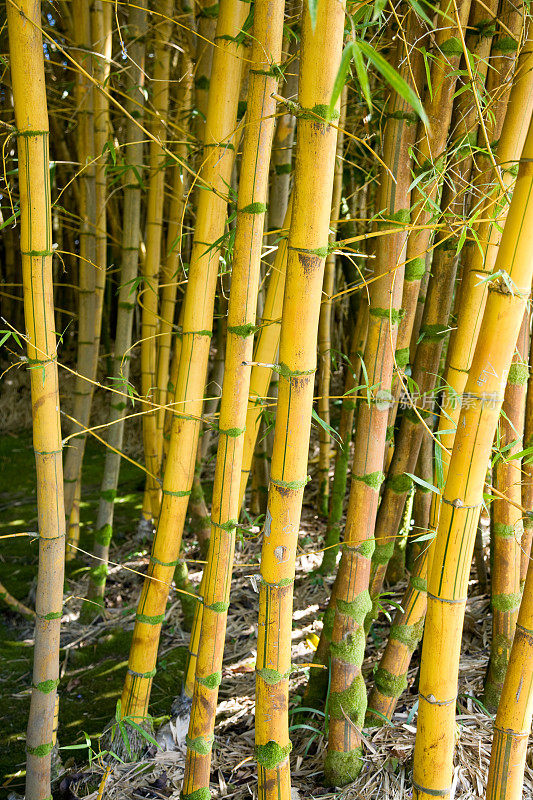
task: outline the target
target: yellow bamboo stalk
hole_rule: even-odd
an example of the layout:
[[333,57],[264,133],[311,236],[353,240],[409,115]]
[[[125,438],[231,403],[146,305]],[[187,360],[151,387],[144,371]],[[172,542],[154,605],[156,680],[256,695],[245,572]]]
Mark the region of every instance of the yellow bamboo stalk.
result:
[[[323,297],[320,314],[318,337],[318,415],[326,425],[330,425],[331,345],[332,297],[334,293],[336,264],[336,255],[332,252],[326,257],[323,291]],[[346,118],[347,87],[342,92],[336,157],[330,229],[330,244],[334,245],[340,212],[342,195],[343,163],[344,130]],[[328,513],[330,490],[329,474],[331,459],[331,437],[327,429],[321,426],[319,430],[319,453],[318,468],[319,494],[318,498],[319,512],[327,517]]]
[[450,795],[452,778],[455,729],[455,709],[461,636],[472,555],[485,478],[505,385],[533,276],[533,157],[533,124],[530,124],[520,163],[517,180],[488,291],[488,296],[474,357],[465,388],[468,405],[463,403],[443,497],[428,587],[428,605],[421,665],[418,721],[414,763],[414,797],[418,800],[430,800],[437,793],[447,799]]
[[[126,108],[136,118],[127,120],[125,128],[125,163],[128,167],[127,183],[124,188],[124,202],[121,251],[120,283],[113,360],[113,376],[115,388],[129,381],[130,365],[130,355],[135,297],[134,283],[138,273],[141,199],[141,185],[135,174],[142,176],[143,148],[135,121],[142,120],[143,99],[147,0],[137,0],[136,5],[129,8],[126,44],[131,61],[126,72]],[[94,537],[93,554],[96,560],[90,570],[87,598],[90,602],[83,605],[82,614],[84,618],[92,618],[98,614],[103,603],[108,568],[107,564],[112,533],[115,501],[119,479],[126,407],[125,401],[112,393],[109,405],[107,442],[110,446],[106,451]]]
[[[251,468],[253,455],[261,421],[263,402],[269,403],[267,397],[272,375],[272,366],[276,359],[279,345],[281,320],[287,263],[287,238],[282,234],[271,270],[260,327],[256,339],[253,356],[253,365],[250,382],[248,410],[246,421],[240,492],[240,504],[242,504]],[[282,230],[286,232],[290,225],[292,209],[292,199],[289,199]]]
[[[156,400],[157,349],[159,276],[161,257],[166,155],[164,150],[167,134],[167,119],[169,103],[170,41],[173,27],[172,18],[175,0],[157,0],[156,9],[159,15],[155,17],[153,87],[152,103],[154,112],[152,120],[151,131],[155,138],[150,142],[149,173],[146,226],[146,254],[143,266],[143,291],[138,295],[142,310],[141,325],[141,392],[143,397]],[[149,497],[152,519],[157,520],[161,499],[160,486],[155,476],[159,476],[157,425],[157,415],[155,410],[143,415],[143,441],[145,464],[147,468],[146,491]]]
[[[443,446],[441,451],[444,482],[448,473],[449,457],[446,451],[451,453],[461,406],[461,401],[477,340],[487,294],[487,281],[479,278],[492,274],[503,227],[509,208],[499,184],[495,183],[493,190],[487,197],[479,216],[482,220],[476,232],[482,250],[474,243],[466,248],[457,314],[460,323],[451,335],[444,378],[446,414],[440,417],[437,433],[438,439]],[[508,96],[508,105],[499,103],[499,113],[504,119],[495,156],[497,164],[501,166],[501,180],[508,193],[514,182],[514,167],[523,147],[529,118],[533,110],[533,41],[528,39],[519,58],[513,83]],[[436,530],[440,508],[438,495],[432,497],[431,527]],[[477,179],[483,187],[486,183],[487,173],[485,169]],[[498,135],[498,121],[496,117],[494,134]]]
[[[81,478],[81,470],[86,440],[85,430],[88,426],[96,373],[98,353],[95,337],[97,311],[96,286],[96,246],[95,233],[96,209],[94,118],[94,90],[92,82],[79,70],[76,74],[77,127],[76,138],[78,159],[80,163],[80,197],[79,270],[77,364],[77,374],[74,395],[73,417],[76,421],[73,429],[81,433],[70,440],[66,453],[64,471],[64,495],[66,516],[70,517],[78,482]],[[80,62],[87,73],[92,77],[92,46],[90,6],[85,0],[73,0],[73,32],[75,41],[80,53]]]
[[52,240],[48,120],[41,26],[41,3],[37,0],[9,0],[7,8],[10,60],[18,152],[20,207],[20,241],[28,365],[30,372],[34,448],[36,463],[39,555],[32,690],[26,742],[26,800],[43,800],[51,795],[50,779],[51,753],[54,743],[54,715],[59,677],[59,639],[63,600],[65,525],[63,497],[62,452],[56,342],[53,301]]
[[340,63],[344,23],[344,6],[336,0],[318,0],[314,27],[307,3],[303,4],[298,129],[292,217],[288,243],[288,259],[280,342],[279,389],[268,503],[263,535],[256,673],[256,756],[258,767],[260,800],[288,800],[291,794],[289,756],[291,747],[288,728],[288,682],[291,664],[292,599],[296,551],[303,494],[307,479],[307,465],[316,360],[317,336],[325,258],[327,254],[337,135],[336,127],[330,124],[329,107],[334,82]]
[[[521,503],[526,512],[523,521],[523,533],[520,554],[520,584],[522,590],[528,570],[533,535],[533,460],[529,454],[523,458],[522,469],[522,480]],[[524,433],[524,447],[529,450],[533,445],[533,374],[531,370],[533,349],[533,338],[532,340],[529,357],[529,365],[530,371],[527,390]]]
[[[156,428],[158,471],[162,470],[165,406],[171,396],[169,387],[170,355],[175,336],[174,319],[182,257],[183,223],[186,187],[184,173],[177,163],[173,167],[173,185],[169,211],[169,221],[166,242],[166,255],[162,273],[163,286],[161,296],[159,335],[157,341],[156,397],[159,408],[156,415]],[[192,66],[186,50],[183,51],[181,61],[180,89],[178,99],[178,109],[182,118],[190,112],[192,85]],[[177,144],[177,154],[181,161],[187,159],[188,146],[185,140]],[[182,123],[186,128],[186,119]]]
[[158,643],[172,577],[178,558],[184,522],[193,480],[213,319],[213,310],[219,260],[219,246],[214,245],[223,235],[227,209],[225,196],[231,176],[237,107],[242,68],[240,32],[249,9],[246,3],[235,0],[222,0],[217,24],[216,43],[206,128],[205,157],[201,172],[202,183],[210,188],[199,193],[195,235],[185,299],[180,362],[174,400],[178,414],[174,418],[163,484],[163,499],[147,575],[138,605],[136,620],[122,699],[122,714],[143,719],[147,713],[151,684],[155,670]]
[[250,74],[247,99],[247,123],[245,131],[239,186],[231,288],[228,316],[225,367],[219,419],[219,438],[213,491],[210,544],[202,584],[203,615],[197,655],[196,673],[189,728],[182,794],[184,798],[195,798],[199,791],[209,789],[210,769],[218,691],[221,678],[236,529],[240,509],[239,496],[242,457],[250,375],[249,362],[252,356],[265,214],[267,206],[270,156],[274,127],[275,101],[272,96],[277,87],[283,32],[284,0],[255,0]]
[[529,350],[529,315],[526,311],[523,319],[516,350],[509,372],[502,409],[503,413],[499,428],[498,443],[501,453],[493,470],[494,487],[506,497],[495,497],[492,508],[493,521],[491,534],[493,538],[491,581],[492,637],[488,671],[485,679],[484,704],[492,713],[497,710],[512,645],[521,598],[520,575],[520,548],[523,530],[521,503],[521,472],[522,460],[518,455],[522,449],[525,411],[525,389],[529,372],[527,361]]
[[533,566],[530,561],[517,623],[516,631],[495,722],[486,795],[487,800],[520,800],[523,796],[523,778],[533,710]]

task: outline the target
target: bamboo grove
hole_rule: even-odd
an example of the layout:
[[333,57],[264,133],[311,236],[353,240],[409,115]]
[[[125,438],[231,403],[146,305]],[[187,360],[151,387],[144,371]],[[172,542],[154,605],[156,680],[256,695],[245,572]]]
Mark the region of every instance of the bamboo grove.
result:
[[[120,0],[6,0],[0,35],[3,186],[0,213],[1,374],[7,419],[26,398],[32,437],[35,524],[21,518],[1,539],[15,539],[35,579],[31,596],[17,593],[9,579],[9,552],[1,554],[0,597],[7,625],[33,645],[23,776],[27,800],[54,798],[66,774],[103,765],[94,797],[102,798],[118,764],[157,761],[161,725],[171,720],[183,800],[225,797],[289,800],[332,789],[328,797],[376,797],[386,790],[368,789],[377,758],[398,759],[386,729],[412,733],[400,795],[422,800],[468,796],[515,800],[533,793],[529,739],[533,710],[533,387],[530,291],[533,277],[533,37],[528,4],[482,0],[219,0]],[[103,635],[112,620],[124,630],[128,652],[113,654],[120,666],[113,719],[102,726],[88,763],[66,763],[62,708],[68,652]],[[219,726],[240,621],[236,586],[246,586],[247,729]],[[465,709],[475,710],[473,729],[487,755],[473,794],[460,794]],[[256,783],[227,785],[219,749],[242,737],[249,752],[231,771],[253,762]],[[153,711],[169,656],[169,627],[187,655],[176,679]],[[479,609],[477,679],[464,688],[474,609]],[[136,475],[133,499],[126,497],[126,469]],[[301,616],[310,618],[307,640],[298,634]],[[297,778],[310,758],[307,785]],[[92,480],[97,502],[87,503]]]

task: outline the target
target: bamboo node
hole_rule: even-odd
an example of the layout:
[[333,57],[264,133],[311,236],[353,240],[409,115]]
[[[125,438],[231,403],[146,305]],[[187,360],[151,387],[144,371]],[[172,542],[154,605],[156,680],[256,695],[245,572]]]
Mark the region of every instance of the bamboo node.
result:
[[166,562],[159,559],[152,555],[150,557],[150,562],[161,566],[168,567],[174,567],[178,566],[180,562],[179,559],[172,561],[170,561]]
[[188,749],[192,750],[200,755],[207,755],[211,752],[214,739],[214,734],[207,737],[201,736],[191,738],[187,733],[186,738],[186,744]]
[[191,490],[184,490],[174,491],[163,488],[162,490],[162,494],[165,495],[175,497],[186,497],[190,496],[191,492]]
[[279,488],[292,490],[296,491],[304,488],[311,479],[310,476],[306,476],[306,478],[302,480],[298,481],[289,481],[277,480],[271,477],[270,479],[270,483]]
[[213,690],[220,685],[222,678],[222,671],[217,671],[205,677],[200,677],[197,673],[195,677],[197,681],[200,685],[204,686],[209,689]]
[[451,787],[443,790],[430,789],[422,786],[418,784],[413,780],[413,787],[417,792],[421,792],[437,797],[447,797],[451,791]]
[[377,491],[385,479],[385,474],[381,471],[377,471],[375,472],[369,473],[362,475],[353,475],[353,479],[363,483],[370,488]]
[[153,678],[156,674],[156,668],[150,671],[145,673],[137,672],[129,668],[127,670],[128,674],[135,678],[148,679]]
[[44,136],[49,135],[49,130],[23,130],[13,129],[14,135],[18,137],[29,137]]
[[42,681],[37,684],[32,684],[32,688],[43,693],[48,694],[52,692],[59,684],[59,679],[51,679]]
[[447,706],[455,703],[457,699],[455,695],[452,699],[442,700],[441,701],[437,700],[433,694],[425,695],[419,691],[419,697],[426,701],[428,703],[432,705],[441,706]]
[[277,684],[285,680],[290,676],[291,672],[291,667],[284,673],[279,672],[279,671],[272,668],[265,668],[257,669],[256,667],[256,675],[262,678],[267,684],[272,686]]
[[40,757],[44,757],[50,754],[54,745],[53,741],[48,743],[42,744],[35,747],[26,746],[26,752],[30,755]]
[[281,763],[287,759],[292,748],[292,742],[289,741],[288,745],[281,746],[276,742],[271,740],[267,744],[261,745],[256,745],[254,749],[255,758],[258,764],[266,769],[273,770]]
[[146,615],[142,613],[137,613],[135,618],[137,622],[145,624],[154,625],[162,624],[165,618],[165,614],[157,615]]

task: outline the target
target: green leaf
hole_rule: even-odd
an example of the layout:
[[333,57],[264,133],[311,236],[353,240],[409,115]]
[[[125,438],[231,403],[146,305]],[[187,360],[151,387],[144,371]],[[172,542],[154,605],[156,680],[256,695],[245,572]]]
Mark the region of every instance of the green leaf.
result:
[[342,445],[342,442],[339,436],[335,430],[321,418],[320,418],[315,409],[312,409],[312,418],[333,438],[340,444]]
[[436,487],[417,476],[413,474],[406,472],[405,474],[409,476],[415,483],[433,492],[438,495],[441,495],[440,491]]
[[329,105],[329,110],[330,114],[334,109],[344,87],[349,70],[351,61],[353,54],[353,43],[349,43],[344,49],[341,58],[341,60],[337,74],[334,82],[332,94]]
[[144,729],[130,718],[127,718],[127,723],[136,730],[138,731],[141,736],[154,745],[159,749],[161,749],[161,747],[150,733]]
[[370,112],[372,111],[372,101],[367,68],[363,60],[360,47],[355,40],[352,44],[352,52],[357,76],[361,90],[366,101]]
[[360,40],[358,44],[362,52],[371,62],[389,84],[414,110],[425,124],[428,125],[429,121],[420,100],[415,92],[396,70],[367,42]]

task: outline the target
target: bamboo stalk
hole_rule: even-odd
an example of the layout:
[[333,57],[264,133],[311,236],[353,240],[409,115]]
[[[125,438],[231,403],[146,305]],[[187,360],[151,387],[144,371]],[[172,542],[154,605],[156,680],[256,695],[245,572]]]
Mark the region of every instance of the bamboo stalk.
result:
[[59,677],[59,640],[63,601],[65,522],[63,498],[62,454],[56,341],[53,300],[52,239],[48,120],[41,26],[41,4],[36,0],[11,0],[7,4],[7,16],[13,97],[17,130],[20,204],[20,241],[28,365],[30,372],[34,448],[37,479],[37,505],[39,540],[39,561],[37,579],[35,635],[32,688],[26,742],[26,800],[43,800],[50,795],[51,752],[54,745],[54,718]]
[[[331,298],[334,294],[336,263],[336,255],[331,252],[327,255],[324,274],[323,297],[321,306],[318,337],[318,415],[326,425],[330,427],[331,340],[332,308]],[[340,212],[342,195],[344,130],[346,119],[347,90],[345,86],[341,98],[340,113],[333,190],[330,230],[330,245],[334,245]],[[330,496],[330,483],[329,476],[331,457],[331,437],[327,429],[321,425],[319,429],[319,451],[318,470],[319,491],[318,498],[319,512],[327,518]]]
[[289,800],[291,794],[289,756],[291,747],[288,728],[288,681],[291,665],[292,602],[296,551],[303,494],[306,483],[318,326],[325,259],[327,252],[337,134],[329,116],[329,105],[341,56],[344,22],[344,6],[336,0],[318,0],[314,27],[308,5],[303,4],[298,129],[292,213],[288,244],[288,258],[280,343],[279,389],[267,513],[263,534],[256,673],[256,757],[258,769],[260,800]]
[[533,170],[530,161],[533,156],[533,126],[531,122],[521,158],[517,180],[494,268],[494,278],[489,284],[487,301],[472,365],[465,388],[465,395],[469,402],[462,407],[444,492],[428,588],[428,606],[421,664],[418,722],[414,764],[414,797],[418,800],[430,800],[436,793],[448,799],[451,789],[455,727],[455,708],[461,637],[470,567],[485,478],[494,435],[503,399],[503,391],[530,290],[533,272]]
[[[96,286],[96,205],[94,119],[94,84],[79,70],[76,74],[76,94],[78,121],[76,136],[77,153],[80,164],[80,190],[79,275],[77,361],[77,372],[74,392],[73,431],[79,434],[71,439],[66,453],[64,469],[64,489],[65,513],[69,519],[76,492],[76,485],[81,479],[81,472],[86,440],[85,429],[88,427],[96,374],[98,354],[95,333],[99,327],[97,321],[97,310],[102,307],[97,303]],[[73,34],[84,70],[92,76],[92,45],[90,7],[86,0],[73,0]],[[75,554],[67,548],[67,557],[71,557]]]
[[218,19],[204,152],[205,158],[201,172],[202,184],[212,188],[199,192],[195,235],[185,299],[180,362],[174,399],[177,414],[174,418],[163,484],[163,501],[151,553],[149,570],[140,596],[122,699],[122,714],[142,719],[147,715],[150,691],[156,665],[157,649],[173,573],[178,559],[184,522],[193,480],[213,319],[213,310],[219,259],[220,245],[213,244],[222,239],[227,211],[226,191],[231,178],[234,155],[232,144],[235,134],[238,95],[242,69],[240,33],[248,11],[247,4],[238,0],[222,0]]
[[525,311],[515,353],[509,372],[503,404],[498,441],[500,455],[493,470],[494,487],[507,498],[496,497],[492,504],[493,520],[492,530],[493,542],[493,555],[491,576],[492,637],[489,664],[484,689],[484,704],[492,713],[497,710],[511,649],[521,599],[520,574],[520,546],[523,530],[521,506],[521,458],[517,456],[523,448],[523,438],[525,407],[525,390],[529,371],[527,361],[529,350],[529,313]]
[[[155,138],[150,141],[149,176],[146,221],[146,254],[143,266],[143,291],[138,295],[142,310],[141,325],[141,393],[143,397],[157,401],[157,352],[159,275],[161,256],[166,157],[167,121],[169,103],[170,43],[173,27],[172,18],[175,0],[158,0],[154,37],[153,97],[152,102],[154,113],[152,120],[151,131]],[[143,415],[143,443],[145,463],[147,470],[146,489],[149,499],[152,519],[157,521],[161,500],[160,486],[158,480],[160,469],[160,460],[158,456],[157,412],[154,410]]]
[[[135,293],[134,284],[138,271],[141,203],[141,185],[135,174],[142,176],[143,146],[135,120],[142,120],[144,73],[147,0],[140,0],[128,9],[127,46],[131,61],[126,72],[126,108],[135,119],[128,119],[125,128],[125,162],[128,168],[128,176],[124,191],[123,226],[121,249],[121,264],[116,329],[113,358],[113,382],[116,389],[122,384],[126,387],[129,380],[131,347]],[[119,480],[126,408],[126,401],[111,394],[108,415],[108,442],[110,446],[106,451],[94,537],[93,552],[96,562],[90,569],[87,601],[81,611],[85,619],[96,617],[103,605],[114,516],[114,505]]]
[[495,722],[486,795],[487,800],[520,800],[523,796],[523,778],[533,711],[533,636],[531,632],[533,628],[533,566],[530,562],[517,622],[516,631]]
[[213,493],[209,550],[202,580],[202,598],[203,610],[192,701],[182,793],[184,798],[196,798],[200,791],[209,789],[210,769],[218,692],[221,677],[236,532],[239,512],[239,492],[250,375],[249,362],[252,356],[265,214],[276,101],[271,98],[277,87],[276,68],[280,63],[285,0],[255,0],[250,74],[247,98],[247,125],[245,130],[238,195],[231,291],[229,301],[225,366],[219,418],[219,436]]

